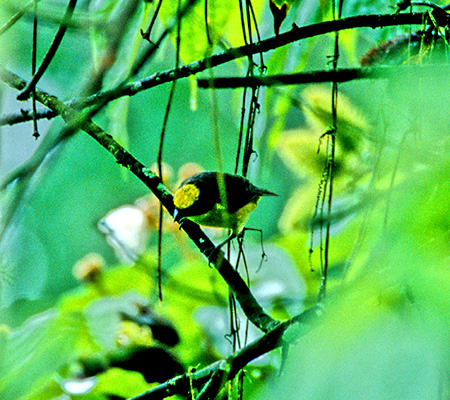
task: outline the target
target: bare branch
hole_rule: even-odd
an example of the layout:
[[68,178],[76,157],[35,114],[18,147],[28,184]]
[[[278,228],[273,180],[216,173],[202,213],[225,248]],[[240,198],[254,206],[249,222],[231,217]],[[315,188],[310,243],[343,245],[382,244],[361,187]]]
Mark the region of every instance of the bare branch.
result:
[[418,73],[422,75],[433,74],[448,76],[450,66],[445,64],[428,65],[402,65],[359,68],[343,68],[334,70],[321,70],[291,74],[286,74],[267,76],[227,77],[219,77],[212,79],[198,79],[198,86],[202,88],[231,89],[235,88],[265,86],[280,86],[327,82],[331,82],[335,81],[341,83],[361,79],[386,79],[402,77]]
[[[181,67],[156,73],[143,79],[130,83],[122,84],[110,90],[104,91],[82,99],[74,99],[66,104],[74,108],[80,109],[101,102],[106,103],[125,96],[131,96],[154,87],[199,73],[222,64],[244,57],[278,48],[300,40],[337,31],[362,27],[379,28],[389,26],[414,25],[422,25],[429,17],[427,12],[421,13],[380,14],[355,16],[333,21],[328,21],[301,27],[294,25],[290,31],[278,35],[252,44],[236,47]],[[437,21],[443,25],[448,25],[448,20],[441,16]]]
[[[0,126],[9,125],[13,125],[25,122],[28,122],[33,119],[32,110],[25,110],[21,109],[19,113],[14,113],[3,115],[0,119]],[[36,112],[36,120],[45,119],[52,119],[59,114],[52,110],[45,110]]]
[[140,92],[174,80],[180,79],[237,59],[255,54],[272,50],[300,40],[332,32],[360,27],[367,27],[376,28],[388,26],[423,24],[424,20],[428,17],[428,13],[365,15],[318,23],[301,27],[294,25],[290,31],[255,43],[230,49],[223,52],[183,66],[182,67],[156,73],[142,80],[120,86],[110,90],[98,93],[85,99],[73,100],[69,104],[77,109],[92,105],[101,100],[107,99],[108,102],[123,96],[132,96]]

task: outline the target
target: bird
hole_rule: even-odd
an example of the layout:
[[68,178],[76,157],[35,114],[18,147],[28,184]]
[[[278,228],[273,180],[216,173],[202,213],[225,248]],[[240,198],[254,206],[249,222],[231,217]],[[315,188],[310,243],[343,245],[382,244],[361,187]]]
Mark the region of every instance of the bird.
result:
[[205,171],[196,174],[186,179],[181,183],[174,196],[174,220],[182,225],[183,219],[188,219],[200,225],[210,227],[225,228],[231,231],[230,236],[213,249],[210,256],[231,240],[237,237],[244,227],[252,211],[256,208],[261,196],[277,196],[277,194],[252,184],[248,179],[240,175],[210,171]]

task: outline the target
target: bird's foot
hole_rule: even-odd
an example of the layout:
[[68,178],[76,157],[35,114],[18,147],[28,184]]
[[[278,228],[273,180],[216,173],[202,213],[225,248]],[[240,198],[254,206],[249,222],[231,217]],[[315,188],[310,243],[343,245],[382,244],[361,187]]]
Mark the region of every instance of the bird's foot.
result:
[[218,245],[214,247],[207,252],[206,255],[208,259],[208,265],[211,266],[211,264],[215,264],[220,257],[223,258],[224,258],[225,255],[224,254],[221,250],[222,245]]
[[221,251],[222,247],[236,237],[236,236],[233,232],[229,237],[222,242],[217,245],[209,251],[206,255],[207,256],[209,265],[214,264],[216,263],[218,259],[223,258],[225,257],[224,253]]

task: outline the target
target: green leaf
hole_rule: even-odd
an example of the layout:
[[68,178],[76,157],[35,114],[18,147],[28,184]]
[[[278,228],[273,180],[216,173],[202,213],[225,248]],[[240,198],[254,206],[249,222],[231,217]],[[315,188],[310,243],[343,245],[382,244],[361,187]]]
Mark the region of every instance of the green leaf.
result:
[[[135,396],[152,388],[155,384],[148,384],[143,377],[141,373],[133,371],[128,371],[118,368],[111,368],[107,371],[98,375],[99,381],[95,389],[95,393],[102,393],[127,398]],[[150,359],[149,362],[153,362]]]
[[27,393],[38,381],[45,377],[51,378],[55,371],[75,357],[78,338],[78,330],[58,319],[54,310],[39,315],[29,320],[20,328],[13,331],[7,341],[1,362],[0,396],[3,400],[16,399]]
[[[231,2],[228,0],[207,0],[207,10],[205,13],[205,2],[198,2],[184,18],[181,23],[180,52],[180,56],[185,63],[189,63],[203,58],[209,54],[220,43],[227,43],[227,46],[233,46],[243,44],[243,39],[240,10],[238,2]],[[162,3],[159,15],[161,19],[166,25],[173,21],[177,13],[177,1],[166,1]],[[251,2],[257,19],[260,14],[264,1],[260,0]],[[172,38],[176,43],[176,28],[172,33]]]

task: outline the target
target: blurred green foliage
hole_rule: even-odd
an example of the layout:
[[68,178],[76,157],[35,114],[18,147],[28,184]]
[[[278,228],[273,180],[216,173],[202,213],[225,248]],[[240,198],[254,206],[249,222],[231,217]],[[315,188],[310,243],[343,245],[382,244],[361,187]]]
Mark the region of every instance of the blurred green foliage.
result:
[[[367,201],[373,203],[360,213],[363,218],[359,225],[368,228],[364,234],[351,223],[344,230],[352,229],[360,247],[350,266],[348,278],[333,290],[326,302],[325,315],[319,329],[304,337],[298,338],[291,350],[283,378],[277,379],[266,393],[269,398],[291,397],[339,399],[360,398],[382,399],[391,398],[399,399],[444,398],[448,396],[448,377],[449,303],[448,255],[449,243],[448,204],[449,188],[448,141],[446,128],[449,118],[442,112],[440,120],[429,120],[438,106],[443,112],[447,101],[437,101],[437,96],[430,97],[429,86],[439,81],[432,77],[427,83],[425,92],[418,89],[421,78],[416,76],[409,80],[399,79],[398,83],[407,88],[415,84],[417,91],[412,106],[415,112],[408,114],[393,112],[408,109],[404,102],[396,102],[389,110],[393,124],[387,128],[388,147],[395,147],[401,154],[396,173],[398,180],[386,199],[377,189]],[[406,134],[405,141],[396,140],[399,134]],[[439,80],[440,84],[448,84],[448,80]],[[384,112],[388,111],[383,103],[380,107]]]

